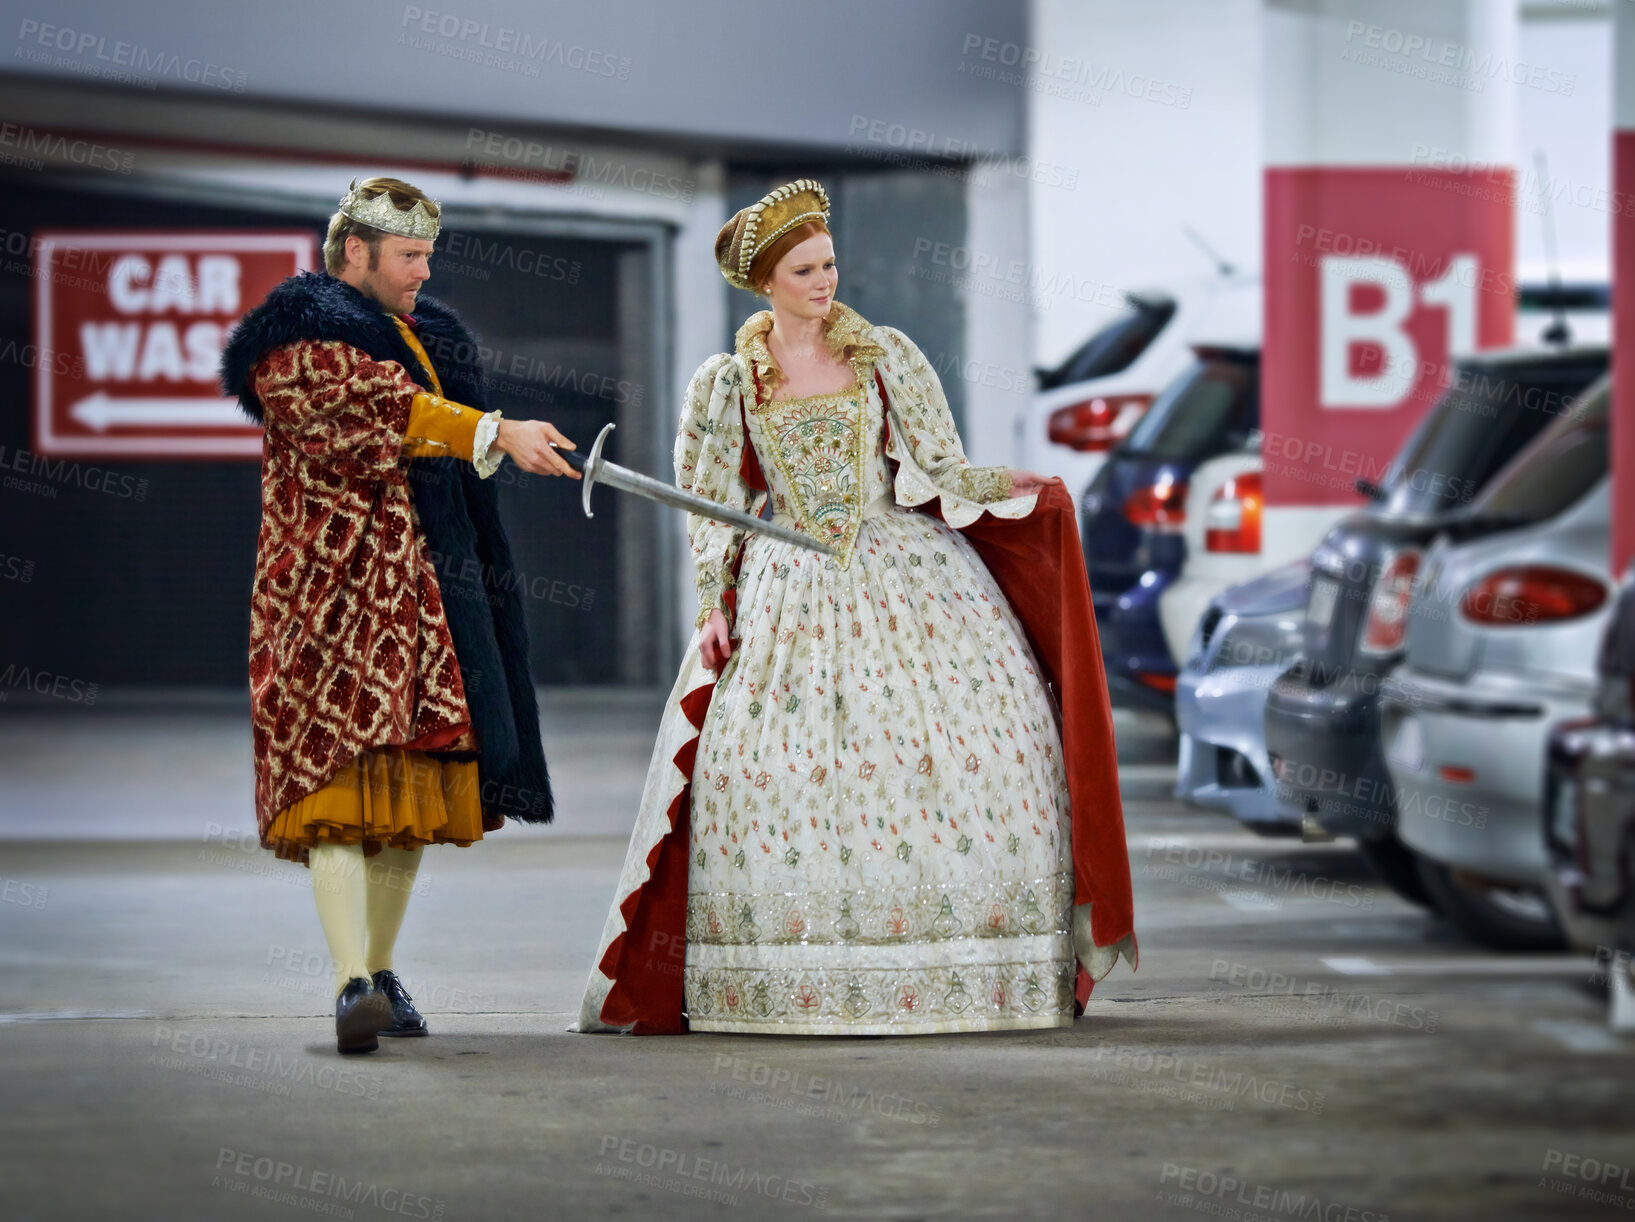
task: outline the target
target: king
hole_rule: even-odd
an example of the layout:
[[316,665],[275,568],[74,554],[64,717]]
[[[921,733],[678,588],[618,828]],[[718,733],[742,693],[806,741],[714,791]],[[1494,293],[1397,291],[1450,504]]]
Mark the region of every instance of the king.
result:
[[424,1036],[428,1027],[394,968],[393,951],[426,844],[471,845],[505,821],[549,822],[553,805],[528,657],[527,630],[491,476],[507,454],[528,473],[580,477],[556,451],[574,444],[545,421],[508,421],[486,407],[476,342],[451,310],[421,293],[440,226],[440,205],[397,178],[353,182],[327,226],[323,272],[303,272],[283,282],[239,323],[222,352],[222,384],[263,428],[261,522],[251,604],[249,675],[257,821],[261,846],[309,867],[318,916],[335,968],[337,1048],[346,1053],[374,1051],[380,1036]]

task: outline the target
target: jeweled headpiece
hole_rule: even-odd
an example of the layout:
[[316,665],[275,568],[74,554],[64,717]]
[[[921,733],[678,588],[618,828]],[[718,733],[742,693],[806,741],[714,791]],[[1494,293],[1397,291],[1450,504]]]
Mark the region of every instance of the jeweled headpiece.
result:
[[733,286],[753,292],[759,290],[749,282],[749,272],[755,258],[778,238],[800,224],[815,220],[827,222],[830,210],[829,199],[823,187],[815,180],[802,178],[778,187],[755,204],[740,210],[732,219],[730,240],[718,250],[718,264],[723,275]]
[[339,212],[355,221],[394,235],[421,240],[435,240],[440,230],[440,218],[426,209],[424,201],[416,200],[413,207],[402,211],[394,205],[389,191],[383,190],[370,197],[364,196],[355,179],[350,184],[348,193],[340,201]]

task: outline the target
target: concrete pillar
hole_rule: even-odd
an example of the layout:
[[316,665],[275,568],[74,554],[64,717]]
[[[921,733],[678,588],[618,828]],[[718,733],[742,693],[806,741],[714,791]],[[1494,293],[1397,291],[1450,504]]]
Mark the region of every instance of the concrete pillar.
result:
[[1635,555],[1635,11],[1626,3],[1613,8],[1613,99],[1612,163],[1611,252],[1613,371],[1612,475],[1613,479],[1612,570],[1619,575]]
[[1377,479],[1448,379],[1449,355],[1511,343],[1514,321],[1513,280],[1515,88],[1507,73],[1516,62],[1517,6],[1503,0],[1268,0],[1262,10],[1265,147],[1265,339],[1262,410],[1265,464],[1264,556],[1269,564],[1307,553],[1331,521],[1364,501],[1353,489],[1357,477]]

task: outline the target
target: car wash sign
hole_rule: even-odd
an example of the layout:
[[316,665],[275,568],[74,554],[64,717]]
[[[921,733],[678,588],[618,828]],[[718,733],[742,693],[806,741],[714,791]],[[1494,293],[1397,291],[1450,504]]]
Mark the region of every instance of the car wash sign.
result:
[[36,340],[41,359],[35,362],[34,448],[43,455],[162,458],[254,458],[261,453],[261,432],[219,388],[217,370],[221,349],[234,323],[282,280],[313,265],[314,238],[306,232],[98,232],[46,232],[36,238]]

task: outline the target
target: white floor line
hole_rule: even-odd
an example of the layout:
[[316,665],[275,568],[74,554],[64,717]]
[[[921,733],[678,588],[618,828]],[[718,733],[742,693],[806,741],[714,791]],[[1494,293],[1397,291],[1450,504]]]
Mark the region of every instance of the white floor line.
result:
[[[1604,1027],[1579,1020],[1548,1020],[1538,1019],[1529,1023],[1533,1029],[1558,1041],[1570,1051],[1585,1053],[1614,1052],[1625,1050],[1626,1045]],[[1635,1049],[1635,1041],[1631,1041],[1627,1046]]]
[[1416,959],[1392,963],[1379,963],[1367,957],[1326,957],[1320,961],[1329,969],[1345,975],[1362,976],[1414,975],[1482,975],[1560,977],[1579,976],[1587,980],[1593,977],[1598,969],[1595,960],[1577,956],[1542,956],[1529,955],[1509,958]]
[[130,1019],[154,1017],[150,1012],[142,1011],[111,1010],[107,1011],[64,1010],[60,1011],[47,1011],[0,1013],[0,1024],[46,1021],[111,1019]]
[[1178,766],[1174,763],[1160,763],[1158,764],[1120,764],[1117,768],[1118,775],[1122,778],[1145,781],[1154,780],[1175,780]]
[[1226,848],[1267,853],[1306,852],[1310,851],[1352,853],[1356,847],[1349,841],[1305,843],[1295,837],[1283,838],[1262,837],[1246,830],[1236,832],[1164,833],[1127,836],[1127,846],[1132,851],[1153,851],[1171,848]]

